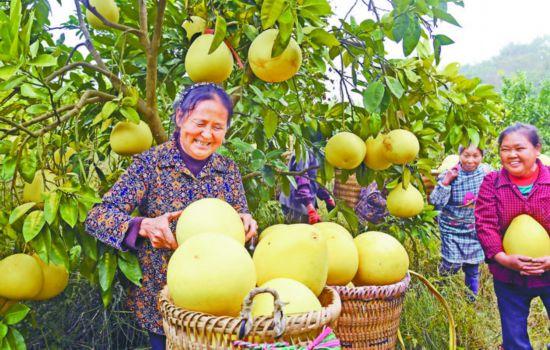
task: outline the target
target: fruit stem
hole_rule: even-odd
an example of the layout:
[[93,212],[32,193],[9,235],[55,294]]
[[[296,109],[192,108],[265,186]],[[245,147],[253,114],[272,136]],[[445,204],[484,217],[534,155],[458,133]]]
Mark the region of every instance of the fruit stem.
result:
[[457,343],[456,338],[454,316],[453,318],[452,312],[446,300],[428,280],[422,275],[409,269],[409,273],[413,276],[417,277],[430,291],[443,306],[448,317],[449,323],[449,350],[456,350]]

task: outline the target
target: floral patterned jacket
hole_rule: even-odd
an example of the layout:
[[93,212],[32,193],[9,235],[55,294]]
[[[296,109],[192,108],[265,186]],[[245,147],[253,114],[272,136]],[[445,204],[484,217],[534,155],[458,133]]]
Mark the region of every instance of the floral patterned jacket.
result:
[[[132,219],[130,214],[137,207],[141,217],[156,217],[165,213],[184,209],[190,203],[203,198],[214,197],[222,199],[230,204],[240,213],[247,213],[248,209],[241,176],[235,162],[218,154],[214,153],[195,178],[186,166],[177,145],[177,140],[173,139],[136,156],[127,170],[104,196],[101,203],[91,209],[85,222],[87,232],[107,244],[117,249],[125,249],[123,243],[129,224]],[[161,317],[157,304],[157,296],[166,282],[166,270],[172,251],[168,249],[154,249],[148,240],[139,238],[136,244],[136,253],[143,271],[142,287],[132,286],[129,291],[128,306],[136,314],[139,324],[147,330],[159,334],[163,334]],[[176,222],[172,222],[171,230],[175,231]]]

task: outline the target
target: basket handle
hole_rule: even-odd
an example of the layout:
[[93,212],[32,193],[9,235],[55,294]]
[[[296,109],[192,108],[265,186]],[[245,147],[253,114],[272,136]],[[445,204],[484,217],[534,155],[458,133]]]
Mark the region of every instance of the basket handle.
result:
[[251,330],[253,325],[252,306],[254,297],[263,293],[271,293],[274,299],[274,309],[273,314],[275,338],[280,338],[283,334],[286,326],[283,311],[285,303],[281,301],[280,297],[277,291],[271,288],[263,287],[259,287],[251,290],[243,302],[243,308],[240,314],[241,322],[239,333],[239,339],[243,339]]

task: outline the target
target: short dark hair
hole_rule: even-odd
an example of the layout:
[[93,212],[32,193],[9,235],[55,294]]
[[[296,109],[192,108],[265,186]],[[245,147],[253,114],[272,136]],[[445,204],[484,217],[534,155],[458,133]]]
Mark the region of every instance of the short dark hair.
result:
[[184,115],[186,115],[194,109],[197,105],[199,103],[203,101],[214,100],[218,98],[227,111],[228,113],[227,127],[230,127],[231,119],[233,112],[233,104],[231,99],[222,87],[212,83],[207,83],[205,84],[196,84],[187,88],[180,93],[173,106],[174,109],[173,120],[176,126],[177,131],[179,128],[176,120],[178,112],[180,112]]
[[[470,147],[473,144],[469,144],[469,145],[465,147],[462,145],[461,144],[458,148],[458,154],[460,155],[465,149]],[[476,146],[476,149],[480,151],[481,155],[484,156],[484,150],[482,149],[478,146]]]
[[536,146],[541,145],[541,140],[536,127],[530,124],[526,124],[518,122],[508,127],[501,132],[498,138],[499,147],[501,146],[504,138],[509,134],[517,132],[523,134],[529,141],[532,145],[536,147]]

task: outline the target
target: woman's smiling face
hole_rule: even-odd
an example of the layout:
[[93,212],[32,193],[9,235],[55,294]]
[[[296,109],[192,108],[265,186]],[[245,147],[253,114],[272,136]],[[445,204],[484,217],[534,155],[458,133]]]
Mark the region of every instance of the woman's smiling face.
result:
[[187,116],[178,115],[176,120],[180,129],[180,134],[179,141],[184,151],[193,158],[199,160],[204,160],[214,153],[221,145],[227,132],[228,114],[227,110],[218,98],[198,102],[194,109],[189,112]]
[[500,146],[500,156],[503,167],[512,175],[518,177],[523,177],[528,176],[536,170],[536,161],[538,156],[540,155],[541,145],[533,145],[527,136],[520,132],[512,132],[504,137]]

